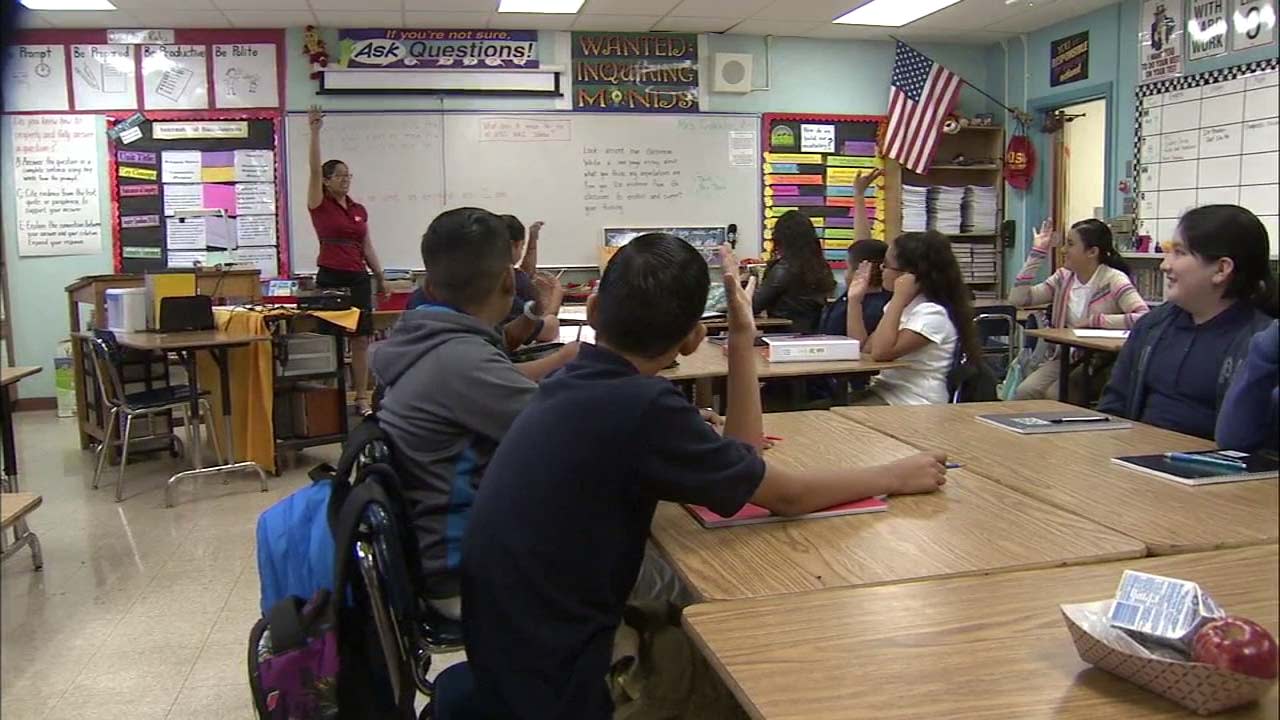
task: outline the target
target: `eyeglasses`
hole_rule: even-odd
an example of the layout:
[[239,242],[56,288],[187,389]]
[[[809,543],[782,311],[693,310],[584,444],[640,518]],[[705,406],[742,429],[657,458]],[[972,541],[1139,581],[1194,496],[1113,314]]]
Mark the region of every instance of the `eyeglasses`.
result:
[[887,263],[883,263],[882,266],[883,269],[898,272],[906,272],[904,269],[892,266]]

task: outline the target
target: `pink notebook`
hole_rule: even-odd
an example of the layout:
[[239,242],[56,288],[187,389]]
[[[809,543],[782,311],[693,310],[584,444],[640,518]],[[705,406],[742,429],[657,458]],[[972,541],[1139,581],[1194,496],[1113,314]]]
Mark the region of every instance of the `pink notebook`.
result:
[[843,504],[797,517],[776,516],[763,507],[748,503],[736,514],[727,518],[723,518],[713,511],[703,506],[685,505],[686,509],[706,528],[716,528],[814,518],[830,517],[857,514],[883,512],[888,510],[888,503],[881,498],[873,497],[862,500]]

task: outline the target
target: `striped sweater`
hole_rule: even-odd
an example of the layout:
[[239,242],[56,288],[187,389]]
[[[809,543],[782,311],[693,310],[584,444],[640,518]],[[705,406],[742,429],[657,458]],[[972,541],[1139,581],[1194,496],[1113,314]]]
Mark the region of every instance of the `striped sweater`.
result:
[[[1117,329],[1129,329],[1149,311],[1149,307],[1123,272],[1106,265],[1100,265],[1088,283],[1091,291],[1086,322],[1071,327]],[[1038,285],[1034,280],[1047,255],[1047,251],[1033,247],[1010,292],[1010,300],[1017,307],[1052,303],[1052,327],[1059,328],[1068,327],[1069,294],[1074,278],[1073,272],[1065,267],[1059,269]]]

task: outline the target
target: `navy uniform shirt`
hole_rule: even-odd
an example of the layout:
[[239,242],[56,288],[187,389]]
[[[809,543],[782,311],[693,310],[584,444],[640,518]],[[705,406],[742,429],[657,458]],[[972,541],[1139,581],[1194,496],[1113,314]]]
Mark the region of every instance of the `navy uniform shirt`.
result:
[[1219,373],[1227,359],[1231,344],[1238,334],[1252,321],[1254,310],[1250,303],[1241,300],[1198,327],[1189,313],[1178,308],[1175,316],[1152,350],[1145,380],[1146,399],[1140,421],[1186,434],[1210,439],[1214,437],[1217,413]]
[[[505,322],[510,322],[523,313],[524,304],[528,301],[537,299],[537,293],[535,285],[531,277],[524,270],[515,269],[515,292],[512,303],[512,307]],[[406,311],[415,309],[424,305],[433,304],[433,300],[426,291],[424,285],[419,285],[412,292],[406,304]]]
[[[842,336],[847,334],[847,323],[848,301],[846,291],[824,309],[819,329],[822,333]],[[865,329],[870,334],[874,332],[883,316],[885,308],[892,297],[892,293],[883,289],[876,292],[867,293],[864,297],[861,306]]]
[[476,679],[476,695],[493,717],[589,720],[607,720],[613,712],[606,683],[614,634],[638,574],[657,501],[663,500],[704,505],[726,517],[737,512],[755,492],[765,473],[765,463],[751,446],[719,436],[668,380],[639,374],[629,361],[606,349],[584,343],[577,359],[542,383],[534,399],[510,429],[489,466],[474,505],[463,543],[463,611],[467,655]]

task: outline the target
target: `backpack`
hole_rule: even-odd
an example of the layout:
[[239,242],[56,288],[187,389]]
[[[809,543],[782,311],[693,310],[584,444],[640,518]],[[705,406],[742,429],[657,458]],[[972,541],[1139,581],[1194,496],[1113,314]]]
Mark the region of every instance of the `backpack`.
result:
[[334,543],[328,520],[328,507],[332,492],[332,473],[324,473],[325,467],[321,466],[312,471],[312,484],[296,491],[270,507],[259,516],[256,531],[258,568],[260,582],[261,608],[264,617],[279,603],[289,597],[312,598],[318,591],[333,589]]

